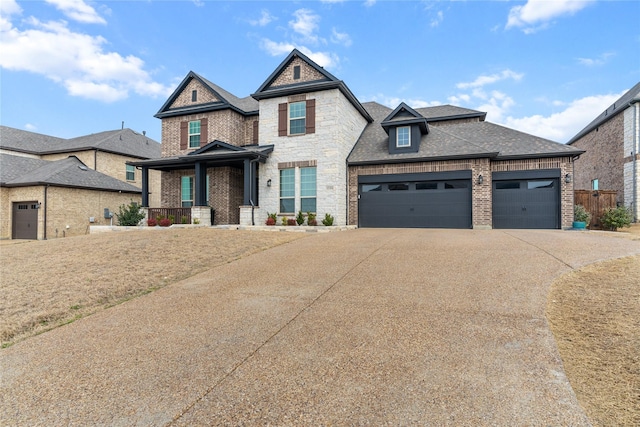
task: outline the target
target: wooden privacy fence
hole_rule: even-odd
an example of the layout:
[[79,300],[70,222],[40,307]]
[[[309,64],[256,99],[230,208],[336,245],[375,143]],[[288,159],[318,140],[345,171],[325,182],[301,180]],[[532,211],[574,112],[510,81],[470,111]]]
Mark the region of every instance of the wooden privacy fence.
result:
[[181,218],[186,217],[186,223],[189,224],[191,223],[191,208],[150,208],[148,215],[150,219],[157,219],[159,215],[167,219],[171,214],[174,218],[174,223],[179,224],[183,222]]
[[607,208],[616,208],[616,203],[617,191],[613,190],[575,190],[574,193],[575,204],[584,206],[587,211],[591,213],[591,221],[589,227],[591,229],[602,229],[601,218]]

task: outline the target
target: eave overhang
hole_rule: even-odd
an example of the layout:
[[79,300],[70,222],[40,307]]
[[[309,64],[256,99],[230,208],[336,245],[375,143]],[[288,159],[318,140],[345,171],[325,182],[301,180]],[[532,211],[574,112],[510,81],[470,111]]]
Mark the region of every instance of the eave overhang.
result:
[[494,159],[498,156],[499,152],[493,152],[489,153],[485,153],[456,155],[432,156],[426,157],[397,158],[393,158],[374,160],[348,161],[348,166],[371,165],[396,164],[401,163],[411,163],[424,162],[439,161],[486,158]]

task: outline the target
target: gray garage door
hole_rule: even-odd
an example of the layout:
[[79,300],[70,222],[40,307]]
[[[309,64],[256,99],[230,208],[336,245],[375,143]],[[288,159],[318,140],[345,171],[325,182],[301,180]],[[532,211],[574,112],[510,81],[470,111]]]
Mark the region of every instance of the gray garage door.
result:
[[559,177],[540,178],[534,177],[526,179],[502,179],[493,181],[493,228],[532,229],[560,229],[560,200]]
[[37,225],[38,217],[37,202],[21,202],[13,204],[13,215],[12,238],[15,239],[37,239]]
[[388,175],[373,177],[360,177],[359,192],[359,227],[415,228],[471,228],[472,222],[471,193],[471,179],[459,179],[461,174],[451,174],[449,179],[437,179],[447,175],[439,174],[406,174],[402,175]]

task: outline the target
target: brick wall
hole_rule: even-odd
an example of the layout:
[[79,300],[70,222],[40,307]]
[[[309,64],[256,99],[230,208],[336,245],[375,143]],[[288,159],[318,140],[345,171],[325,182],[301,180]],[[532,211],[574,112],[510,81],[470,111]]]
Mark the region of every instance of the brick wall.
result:
[[[381,165],[349,166],[349,198],[348,204],[350,225],[358,225],[358,175],[377,175],[434,172],[465,170],[472,170],[472,198],[473,214],[472,223],[474,228],[492,227],[492,185],[491,172],[548,169],[560,169],[563,178],[568,173],[572,173],[572,161],[570,157],[564,158],[535,159],[519,160],[497,161],[491,162],[487,159],[475,159],[448,161],[424,162]],[[561,177],[561,227],[566,228],[571,227],[573,220],[573,183],[566,183]],[[483,175],[483,184],[477,184],[478,175]]]
[[[178,108],[188,106],[192,106],[219,101],[219,99],[209,89],[204,86],[196,79],[192,79],[187,85],[185,89],[181,92],[170,106],[169,108]],[[197,89],[197,97],[196,102],[192,101],[192,91]]]
[[[228,167],[219,167],[217,168],[210,168],[206,171],[209,178],[209,204],[215,211],[214,225],[229,224],[239,224],[239,208],[243,201],[243,169]],[[162,202],[161,207],[181,207],[181,176],[194,176],[194,169],[185,169],[167,172],[162,172]]]
[[[300,58],[295,57],[290,63],[276,78],[269,87],[273,87],[318,80],[327,79],[323,75]],[[293,71],[295,66],[300,66],[300,78],[295,80],[293,79],[294,73]]]
[[[118,213],[121,205],[127,205],[133,201],[140,203],[141,199],[140,195],[113,192],[57,187],[49,187],[47,191],[46,204],[46,238],[50,239],[88,234],[90,225],[110,225],[110,220],[104,218],[104,208],[109,208],[111,212]],[[0,188],[0,197],[2,212],[2,218],[0,222],[1,234],[0,238],[5,239],[11,238],[12,226],[12,203],[23,201],[36,201],[42,204],[42,208],[38,210],[38,239],[44,239],[44,222],[45,202],[43,185],[34,187]],[[114,215],[113,224],[117,226],[117,219]],[[90,217],[95,219],[94,223],[89,222]]]
[[586,151],[575,163],[575,189],[592,189],[591,181],[596,178],[599,182],[599,190],[617,190],[617,201],[621,203],[624,201],[624,152],[623,148],[624,134],[624,114],[619,114],[573,143],[572,146]]
[[195,148],[180,150],[180,123],[184,121],[191,121],[200,120],[204,118],[208,118],[208,125],[207,129],[208,135],[207,141],[202,143],[205,144],[217,140],[236,146],[242,146],[252,144],[253,126],[253,122],[257,120],[257,115],[245,117],[231,109],[223,110],[200,113],[176,117],[171,117],[162,119],[162,157],[168,157],[180,155],[185,155],[195,150]]

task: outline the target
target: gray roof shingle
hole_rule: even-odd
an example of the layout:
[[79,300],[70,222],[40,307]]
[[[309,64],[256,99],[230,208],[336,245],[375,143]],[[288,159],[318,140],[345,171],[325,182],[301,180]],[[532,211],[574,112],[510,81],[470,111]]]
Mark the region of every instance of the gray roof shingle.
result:
[[[414,161],[443,159],[488,157],[497,158],[514,158],[545,157],[561,155],[571,156],[581,154],[583,151],[558,143],[484,121],[446,124],[442,123],[437,126],[430,126],[428,134],[422,136],[419,151],[415,153],[389,153],[388,144],[388,137],[381,125],[382,120],[393,110],[380,104],[372,102],[363,104],[375,121],[367,126],[361,135],[348,158],[349,164],[357,164]],[[452,113],[459,112],[463,117],[479,112],[452,106],[439,106],[416,109],[419,113],[428,118],[429,123],[444,117],[446,121],[455,117]]]
[[159,158],[161,154],[161,144],[146,136],[127,128],[119,130],[108,131],[67,139],[44,135],[0,125],[0,148],[18,152],[41,155],[55,153],[61,153],[95,149],[142,159]]
[[95,190],[118,191],[130,193],[141,193],[140,189],[132,185],[86,167],[79,159],[74,156],[55,161],[48,161],[5,154],[0,154],[0,185],[10,187],[16,187],[36,185],[47,185],[90,189]]

